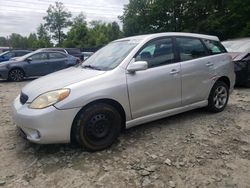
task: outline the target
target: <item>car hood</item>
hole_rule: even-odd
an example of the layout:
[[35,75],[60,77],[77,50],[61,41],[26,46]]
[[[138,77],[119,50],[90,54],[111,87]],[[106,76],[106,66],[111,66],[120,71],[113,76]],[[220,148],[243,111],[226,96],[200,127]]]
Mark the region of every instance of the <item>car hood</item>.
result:
[[12,63],[16,63],[18,61],[12,60],[8,60],[10,61],[5,61],[0,63],[0,66],[3,67],[8,65]]
[[249,57],[250,53],[244,52],[231,52],[228,54],[230,54],[234,62],[240,61],[245,59],[245,58]]
[[78,67],[70,67],[72,68],[65,69],[48,75],[35,80],[26,85],[22,90],[22,93],[26,94],[29,97],[28,102],[29,102],[33,101],[36,97],[43,93],[54,90],[64,88],[72,84],[82,81],[87,80],[105,73],[105,71],[101,71],[89,69],[86,69]]

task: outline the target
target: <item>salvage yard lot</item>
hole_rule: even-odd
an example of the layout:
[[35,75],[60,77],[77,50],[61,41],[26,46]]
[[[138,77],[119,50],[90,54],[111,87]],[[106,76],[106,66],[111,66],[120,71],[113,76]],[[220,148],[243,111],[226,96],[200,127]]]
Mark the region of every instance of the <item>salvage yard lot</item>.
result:
[[89,153],[71,145],[36,145],[24,140],[18,135],[11,116],[11,103],[20,92],[21,88],[30,81],[15,83],[0,81],[0,154],[1,158],[0,167],[0,186],[7,187],[241,187],[250,187],[250,89],[236,88],[230,98],[229,105],[223,113],[211,114],[203,110],[196,110],[136,127],[123,132],[116,143],[110,148],[101,152]]

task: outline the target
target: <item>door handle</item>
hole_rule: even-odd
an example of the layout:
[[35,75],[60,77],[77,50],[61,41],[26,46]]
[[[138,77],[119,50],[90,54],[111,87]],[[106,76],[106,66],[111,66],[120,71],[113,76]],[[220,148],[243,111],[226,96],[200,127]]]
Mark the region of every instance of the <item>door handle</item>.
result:
[[174,75],[179,73],[179,70],[174,69],[172,70],[171,70],[170,74],[173,75]]
[[214,65],[213,63],[209,62],[205,65],[208,67],[210,67]]

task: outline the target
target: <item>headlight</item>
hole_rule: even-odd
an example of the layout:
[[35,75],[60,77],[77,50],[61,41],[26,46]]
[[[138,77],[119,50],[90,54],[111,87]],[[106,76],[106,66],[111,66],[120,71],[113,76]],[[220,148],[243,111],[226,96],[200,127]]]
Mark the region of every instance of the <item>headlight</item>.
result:
[[30,105],[29,104],[29,108],[36,109],[42,109],[48,107],[57,103],[63,100],[67,97],[68,97],[70,93],[70,89],[61,89],[59,90],[51,91],[43,94],[34,99]]

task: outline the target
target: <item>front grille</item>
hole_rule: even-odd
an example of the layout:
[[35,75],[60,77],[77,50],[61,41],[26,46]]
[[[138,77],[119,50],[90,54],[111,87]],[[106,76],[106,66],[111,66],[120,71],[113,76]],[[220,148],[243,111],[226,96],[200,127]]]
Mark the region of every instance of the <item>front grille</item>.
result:
[[28,100],[28,96],[26,94],[22,93],[21,92],[20,99],[21,104],[25,104]]

